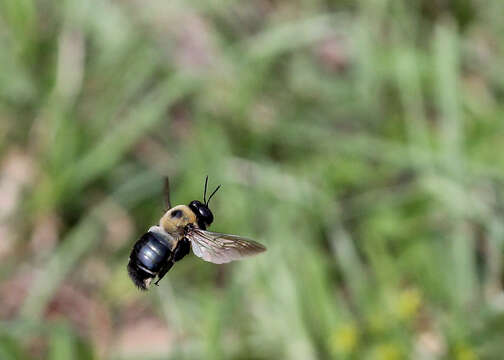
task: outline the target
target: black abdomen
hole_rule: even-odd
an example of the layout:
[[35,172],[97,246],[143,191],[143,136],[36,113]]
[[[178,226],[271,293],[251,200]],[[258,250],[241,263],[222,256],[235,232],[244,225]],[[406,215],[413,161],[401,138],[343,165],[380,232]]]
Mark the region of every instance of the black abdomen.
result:
[[159,271],[170,255],[171,253],[167,243],[162,240],[159,236],[152,232],[148,232],[142,236],[142,237],[135,245],[131,254],[135,254],[137,259],[143,267],[155,273]]
[[169,248],[169,244],[158,235],[152,232],[147,232],[137,241],[130,255],[130,260],[128,264],[128,272],[133,281],[139,288],[145,290],[147,287],[146,280],[150,278],[154,278],[162,269],[170,257],[172,252]]

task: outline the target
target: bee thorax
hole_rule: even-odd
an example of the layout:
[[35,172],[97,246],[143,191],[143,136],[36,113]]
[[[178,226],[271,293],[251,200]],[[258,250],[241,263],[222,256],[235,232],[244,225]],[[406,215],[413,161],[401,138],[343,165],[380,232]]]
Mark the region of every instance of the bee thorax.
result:
[[183,234],[185,226],[192,224],[196,222],[196,216],[187,205],[178,205],[169,210],[164,214],[160,220],[160,227],[166,232],[170,234]]

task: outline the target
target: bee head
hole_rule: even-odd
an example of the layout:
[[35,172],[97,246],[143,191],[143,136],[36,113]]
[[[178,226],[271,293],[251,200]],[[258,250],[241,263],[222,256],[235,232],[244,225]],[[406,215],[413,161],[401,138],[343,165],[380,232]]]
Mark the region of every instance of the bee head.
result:
[[197,218],[198,226],[205,231],[207,226],[210,226],[214,218],[212,213],[208,206],[210,200],[213,196],[219,189],[221,185],[220,185],[212,192],[207,201],[206,196],[208,177],[207,175],[205,182],[204,195],[204,201],[203,203],[197,200],[193,200],[188,206],[193,211]]
[[211,226],[210,225],[213,221],[213,215],[207,204],[205,204],[197,200],[193,200],[189,205],[189,207],[195,214],[197,219],[198,225],[201,229],[205,230],[207,226]]

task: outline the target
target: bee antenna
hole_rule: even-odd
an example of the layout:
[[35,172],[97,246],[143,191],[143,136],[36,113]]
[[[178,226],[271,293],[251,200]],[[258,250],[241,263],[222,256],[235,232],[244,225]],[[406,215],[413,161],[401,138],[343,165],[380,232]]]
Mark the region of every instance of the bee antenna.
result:
[[205,180],[204,193],[204,201],[205,205],[207,203],[206,198],[207,187],[208,179],[208,175],[207,175]]
[[210,200],[216,192],[220,189],[221,185],[219,185],[212,193],[209,197],[207,202],[206,203],[207,207],[208,205]]

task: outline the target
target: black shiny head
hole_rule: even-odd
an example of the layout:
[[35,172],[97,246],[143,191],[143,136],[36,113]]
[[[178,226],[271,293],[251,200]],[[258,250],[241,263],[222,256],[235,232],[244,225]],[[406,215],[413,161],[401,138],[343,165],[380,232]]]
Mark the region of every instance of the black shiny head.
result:
[[204,203],[197,200],[193,200],[188,206],[193,211],[196,216],[198,225],[200,229],[206,230],[207,226],[210,226],[214,218],[212,213],[208,206],[210,200],[213,196],[219,189],[221,185],[220,185],[212,192],[207,201],[206,196],[208,177],[207,175],[205,182],[204,195]]
[[206,230],[206,227],[210,225],[213,221],[213,215],[211,211],[206,204],[204,204],[197,200],[193,200],[189,205],[189,208],[193,211],[196,216],[198,225],[200,229]]

